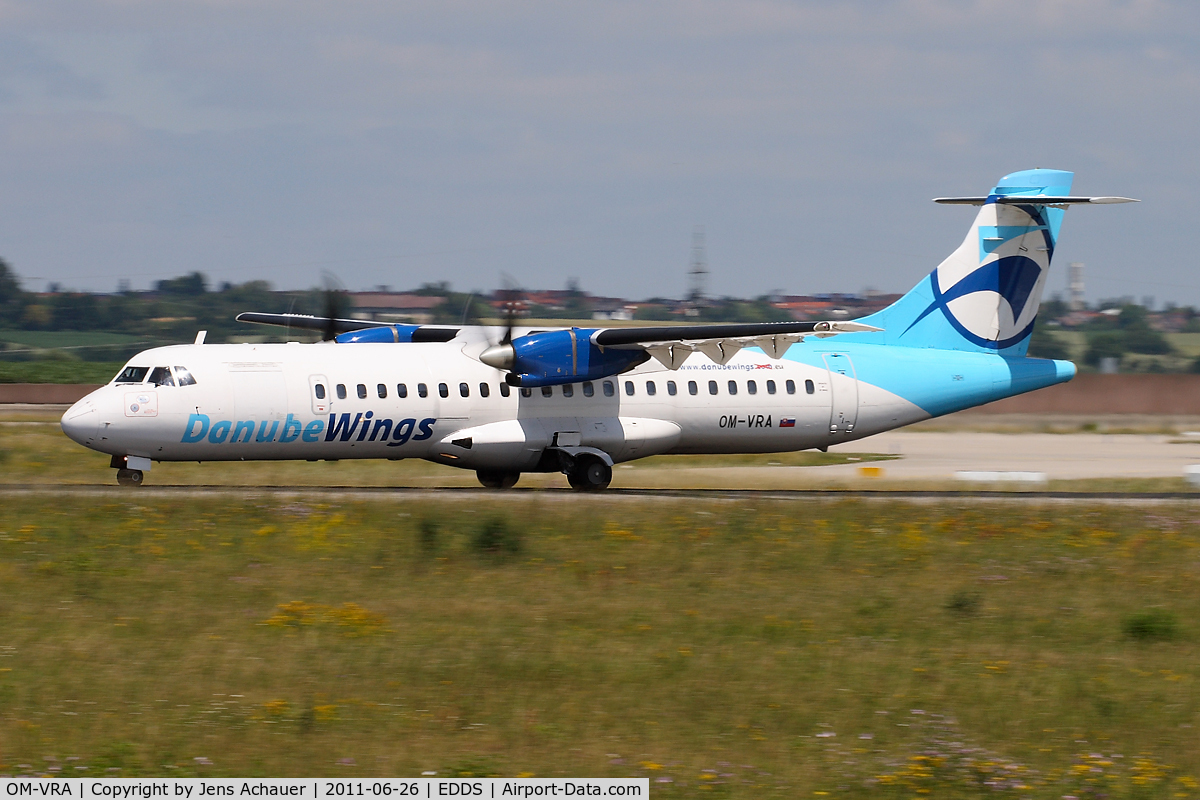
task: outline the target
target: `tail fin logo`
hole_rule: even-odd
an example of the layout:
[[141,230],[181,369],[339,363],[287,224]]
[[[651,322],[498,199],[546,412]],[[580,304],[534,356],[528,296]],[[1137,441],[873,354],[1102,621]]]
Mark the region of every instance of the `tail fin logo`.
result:
[[1018,344],[1032,332],[1044,282],[1053,252],[1054,239],[1042,213],[1043,208],[1036,205],[998,205],[990,203],[983,208],[971,234],[959,249],[942,263],[930,277],[933,300],[906,329],[906,333],[932,312],[940,312],[965,339],[978,346],[999,350]]

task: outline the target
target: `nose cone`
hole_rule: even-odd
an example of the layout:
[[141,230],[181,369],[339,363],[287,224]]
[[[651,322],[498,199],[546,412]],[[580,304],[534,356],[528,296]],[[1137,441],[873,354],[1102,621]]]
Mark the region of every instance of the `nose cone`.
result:
[[100,417],[94,392],[75,403],[64,414],[60,422],[61,427],[64,433],[75,442],[88,447],[92,447],[96,437]]
[[480,359],[483,363],[500,370],[511,370],[514,362],[514,350],[511,344],[503,344],[489,347],[481,353]]

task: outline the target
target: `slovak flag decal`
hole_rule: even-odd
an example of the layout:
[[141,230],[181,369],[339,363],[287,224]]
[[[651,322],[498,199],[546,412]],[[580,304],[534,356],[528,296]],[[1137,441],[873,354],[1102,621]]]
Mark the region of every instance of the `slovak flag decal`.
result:
[[783,428],[795,428],[795,418],[791,417],[784,417],[779,420],[778,427]]

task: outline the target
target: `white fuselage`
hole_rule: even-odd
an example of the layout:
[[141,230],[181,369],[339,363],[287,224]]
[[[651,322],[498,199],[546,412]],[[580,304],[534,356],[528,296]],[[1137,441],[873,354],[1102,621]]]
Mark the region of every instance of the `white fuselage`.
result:
[[930,416],[914,404],[853,377],[853,369],[820,368],[746,349],[722,366],[695,352],[679,370],[669,371],[653,360],[627,373],[584,384],[527,389],[503,386],[503,373],[466,354],[463,341],[420,344],[295,344],[183,345],[147,350],[128,362],[130,367],[187,369],[194,384],[109,383],[83,399],[63,416],[63,430],[79,443],[101,452],[157,461],[212,461],[277,459],[420,458],[471,469],[534,470],[547,448],[595,447],[617,462],[663,453],[755,453],[821,448],[913,422]]

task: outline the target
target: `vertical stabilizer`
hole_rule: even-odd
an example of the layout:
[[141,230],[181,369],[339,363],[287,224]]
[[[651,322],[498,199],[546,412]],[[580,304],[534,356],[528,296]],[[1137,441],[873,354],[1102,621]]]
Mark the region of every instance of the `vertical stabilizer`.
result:
[[1013,173],[1002,178],[986,197],[942,199],[938,202],[979,205],[980,209],[963,243],[915,288],[890,307],[858,321],[885,329],[885,343],[902,346],[1025,355],[1067,204],[1094,201],[1069,196],[1073,173],[1056,170],[1036,169]]

